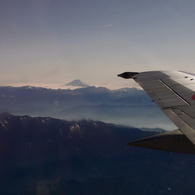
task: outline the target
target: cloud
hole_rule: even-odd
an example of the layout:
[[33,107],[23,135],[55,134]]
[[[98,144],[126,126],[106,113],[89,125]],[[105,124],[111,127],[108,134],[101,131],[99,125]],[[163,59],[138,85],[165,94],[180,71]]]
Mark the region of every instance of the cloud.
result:
[[104,25],[104,28],[109,28],[113,26],[112,24],[108,24]]

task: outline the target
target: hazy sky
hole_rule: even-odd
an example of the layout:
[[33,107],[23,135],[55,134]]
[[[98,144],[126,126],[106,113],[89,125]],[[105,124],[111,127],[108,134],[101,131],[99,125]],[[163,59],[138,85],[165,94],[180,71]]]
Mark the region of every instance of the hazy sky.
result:
[[90,84],[103,85],[114,85],[128,83],[115,75],[124,71],[168,70],[183,70],[195,73],[195,0],[0,0],[0,85],[15,84],[45,83],[48,84],[64,84],[74,79],[78,78]]

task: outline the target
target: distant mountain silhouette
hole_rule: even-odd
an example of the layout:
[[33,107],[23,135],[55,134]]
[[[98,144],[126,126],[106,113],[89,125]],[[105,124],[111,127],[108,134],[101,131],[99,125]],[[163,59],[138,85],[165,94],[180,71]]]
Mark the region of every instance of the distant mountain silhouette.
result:
[[78,79],[74,80],[66,84],[66,86],[70,86],[79,87],[89,87],[89,85],[85,83]]
[[8,112],[17,115],[43,116],[47,116],[69,120],[76,120],[87,119],[98,120],[118,124],[131,125],[135,126],[139,123],[139,127],[146,127],[151,125],[151,119],[156,122],[155,127],[165,128],[160,124],[171,124],[167,119],[162,113],[159,108],[155,105],[144,91],[134,88],[128,88],[117,90],[112,90],[102,87],[92,87],[80,88],[73,90],[67,89],[63,89],[56,90],[44,88],[30,87],[0,87],[0,110],[3,112]]
[[130,141],[157,133],[155,132],[142,131],[132,127],[126,127],[95,121],[89,121],[85,120],[79,121],[67,121],[45,117],[34,118],[27,116],[15,116],[5,113],[0,115],[0,194],[45,194],[92,195],[103,195],[107,194],[118,195],[127,195],[131,194],[142,195],[148,194],[153,195],[170,194],[174,195],[183,194],[193,194],[195,188],[194,183],[195,177],[193,173],[195,170],[195,155],[179,154],[131,147],[126,144]]

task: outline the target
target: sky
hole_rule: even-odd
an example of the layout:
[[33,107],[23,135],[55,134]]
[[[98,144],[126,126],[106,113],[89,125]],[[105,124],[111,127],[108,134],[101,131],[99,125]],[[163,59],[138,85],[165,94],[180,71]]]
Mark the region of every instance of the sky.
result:
[[117,77],[117,74],[127,71],[173,70],[181,70],[191,72],[195,72],[195,0],[0,0],[0,85],[46,85],[50,86],[55,85],[63,85],[75,79],[80,79],[90,85],[105,86],[118,86],[129,87],[135,84]]

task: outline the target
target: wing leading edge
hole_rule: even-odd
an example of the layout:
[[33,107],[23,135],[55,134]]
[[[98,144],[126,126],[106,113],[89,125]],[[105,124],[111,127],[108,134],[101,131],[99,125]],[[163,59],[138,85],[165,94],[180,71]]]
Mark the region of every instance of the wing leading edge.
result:
[[193,75],[182,72],[176,71],[150,71],[148,72],[127,72],[117,75],[121,77],[127,79],[133,79],[151,96],[153,100],[175,124],[179,129],[179,130],[168,133],[158,135],[148,138],[140,140],[130,143],[130,145],[149,148],[164,150],[182,152],[195,153],[195,78]]

